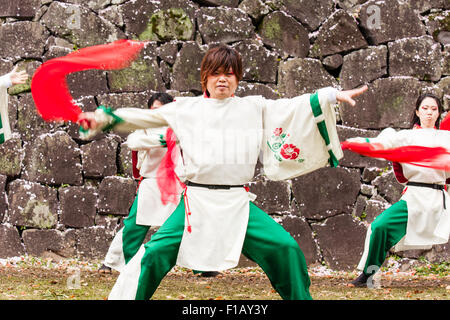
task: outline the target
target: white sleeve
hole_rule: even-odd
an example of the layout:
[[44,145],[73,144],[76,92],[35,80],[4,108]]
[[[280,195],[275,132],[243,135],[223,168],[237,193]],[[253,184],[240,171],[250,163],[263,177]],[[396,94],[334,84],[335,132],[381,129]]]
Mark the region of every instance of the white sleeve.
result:
[[8,87],[12,86],[12,82],[10,77],[10,73],[7,74],[0,77],[0,87],[5,88],[10,88]]
[[397,131],[392,128],[387,128],[382,130],[378,136],[374,138],[369,138],[367,142],[374,143],[378,143],[382,145],[386,149],[396,148],[407,145],[409,144],[408,134],[410,130],[403,130]]
[[[342,150],[336,127],[336,114],[335,109],[337,89],[328,87],[317,90],[315,94],[304,94],[296,97],[273,100],[265,100],[264,117],[263,116],[264,128],[263,159],[264,170],[267,176],[272,180],[290,179],[300,175],[308,173],[327,165],[338,166],[338,160],[344,156]],[[288,146],[290,154],[286,154]]]
[[[263,106],[264,111],[268,108],[279,108],[280,112],[288,105],[292,103],[297,104],[301,108],[305,108],[305,105],[302,103],[305,99],[308,100],[311,94],[307,93],[309,94],[305,94],[291,98],[286,98],[271,100],[273,99],[266,99],[262,97],[258,96],[253,97],[259,99],[259,103]],[[327,87],[316,90],[319,100],[320,105],[322,112],[326,114],[331,113],[335,114],[335,106],[337,103],[337,98],[338,89],[331,87]]]
[[145,151],[154,148],[160,148],[165,146],[164,136],[160,134],[154,133],[147,133],[143,130],[137,130],[128,136],[126,141],[124,144],[130,149],[136,151]]
[[84,130],[80,129],[80,137],[83,139],[88,139],[103,131],[107,131],[111,130],[119,132],[132,132],[139,129],[167,127],[168,123],[166,119],[166,115],[168,117],[175,112],[174,108],[170,106],[173,102],[166,105],[162,108],[154,109],[126,108],[122,108],[115,110],[102,106],[96,109],[94,113],[95,119],[98,125],[96,129]]
[[143,162],[147,154],[147,151],[143,151],[142,149],[142,151],[138,151],[137,156],[137,160],[136,167],[139,171],[141,169],[142,165]]
[[[323,101],[321,101],[321,105],[327,103],[331,105],[335,105],[337,102],[337,95],[338,89],[331,87],[327,87],[325,88],[319,89],[319,99]],[[321,99],[325,99],[326,101],[324,101]]]
[[169,113],[171,111],[168,106],[164,106],[164,108],[152,109],[124,108],[118,109],[114,111],[115,116],[121,119],[113,128],[116,131],[123,132],[127,132],[132,131],[137,129],[156,128],[165,127],[169,125],[165,117],[165,113]]

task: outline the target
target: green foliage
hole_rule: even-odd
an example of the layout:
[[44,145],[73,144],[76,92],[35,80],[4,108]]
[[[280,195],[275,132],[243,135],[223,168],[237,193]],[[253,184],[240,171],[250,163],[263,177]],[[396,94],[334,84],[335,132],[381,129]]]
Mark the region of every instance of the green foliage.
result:
[[[447,276],[449,276],[450,272],[450,262],[445,261],[439,264],[432,263],[428,263],[428,262],[423,265],[415,267],[416,273],[416,274],[421,275],[428,275],[432,274],[437,275],[442,277]],[[423,260],[425,259],[421,259],[419,260]]]

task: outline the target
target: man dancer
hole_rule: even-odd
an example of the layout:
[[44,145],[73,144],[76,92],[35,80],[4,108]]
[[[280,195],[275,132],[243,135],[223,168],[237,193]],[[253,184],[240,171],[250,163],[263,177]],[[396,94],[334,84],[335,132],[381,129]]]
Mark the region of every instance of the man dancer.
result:
[[367,88],[344,91],[325,88],[312,95],[305,95],[290,99],[267,100],[259,96],[236,97],[234,93],[242,76],[242,61],[237,51],[225,45],[218,45],[208,50],[201,64],[201,79],[204,96],[178,98],[171,105],[154,111],[129,108],[112,111],[98,110],[94,113],[82,113],[78,121],[93,134],[98,130],[107,127],[120,131],[167,126],[174,130],[182,149],[187,181],[182,199],[176,210],[124,268],[110,294],[109,299],[150,299],[163,278],[175,264],[196,270],[217,271],[235,267],[241,253],[257,263],[267,275],[273,286],[283,299],[312,299],[309,290],[310,283],[305,258],[298,244],[283,227],[251,202],[253,198],[244,185],[252,179],[260,150],[264,155],[264,169],[267,176],[274,180],[289,179],[324,166],[329,162],[335,166],[342,153],[336,131],[334,105],[336,101],[356,104],[352,98],[364,92]]

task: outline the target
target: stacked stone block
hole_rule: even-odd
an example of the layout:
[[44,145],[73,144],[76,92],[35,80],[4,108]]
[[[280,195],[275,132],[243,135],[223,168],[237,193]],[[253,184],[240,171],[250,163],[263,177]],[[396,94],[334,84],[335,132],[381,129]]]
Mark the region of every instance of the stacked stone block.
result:
[[[0,71],[3,75],[17,65],[31,76],[42,63],[84,47],[126,38],[151,41],[135,62],[127,69],[115,71],[92,70],[73,74],[68,77],[68,85],[72,95],[83,110],[91,111],[100,106],[145,108],[148,99],[155,91],[166,91],[175,95],[201,95],[199,72],[201,59],[207,48],[218,42],[225,42],[239,50],[244,61],[244,76],[236,95],[261,95],[269,99],[288,98],[327,86],[349,90],[368,83],[369,91],[357,99],[357,107],[342,105],[337,109],[338,129],[341,140],[356,136],[375,136],[385,127],[408,128],[415,99],[422,92],[433,91],[443,98],[445,109],[449,110],[450,43],[449,0],[400,1],[350,0],[184,0],[166,1],[144,0],[24,0],[19,3],[9,0],[0,2]],[[102,258],[133,202],[137,185],[131,174],[131,151],[123,144],[127,136],[109,133],[101,134],[86,142],[79,139],[77,125],[69,123],[46,123],[37,114],[28,83],[10,88],[9,116],[14,137],[0,146],[0,258],[27,254],[40,256],[49,251],[64,257]],[[364,158],[346,151],[338,168],[325,168],[288,181],[268,181],[259,164],[249,188],[257,195],[256,203],[286,228],[299,243],[309,264],[325,264],[336,270],[350,270],[355,267],[362,252],[366,229],[375,217],[400,197],[402,186],[396,182],[389,162]],[[448,261],[450,250],[448,243],[426,251],[409,252],[406,256],[414,259],[422,255],[435,262]]]

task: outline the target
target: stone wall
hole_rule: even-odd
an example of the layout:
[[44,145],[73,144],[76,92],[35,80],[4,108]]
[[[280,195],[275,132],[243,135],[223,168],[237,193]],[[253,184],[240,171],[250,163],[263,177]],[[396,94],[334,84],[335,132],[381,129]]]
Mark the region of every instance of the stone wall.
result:
[[[167,91],[175,95],[200,95],[199,66],[203,54],[213,42],[225,42],[240,50],[244,61],[244,78],[238,90],[238,96],[259,94],[269,98],[291,97],[327,86],[349,89],[368,83],[369,91],[359,98],[357,107],[341,106],[338,110],[338,129],[342,140],[354,136],[374,136],[385,127],[408,128],[414,102],[420,92],[433,91],[443,97],[445,108],[449,109],[450,61],[450,4],[449,0],[385,1],[341,0],[108,0],[22,0],[0,1],[0,74],[4,74],[17,64],[31,76],[38,66],[49,59],[64,55],[76,49],[124,38],[154,41],[128,69],[117,71],[87,71],[70,75],[68,82],[73,96],[84,110],[92,110],[102,104],[112,107],[145,107],[147,99],[154,91]],[[9,111],[14,137],[0,146],[0,258],[27,254],[40,256],[49,251],[64,257],[102,258],[132,204],[137,183],[131,178],[130,152],[123,144],[125,136],[102,134],[89,141],[79,141],[75,124],[46,123],[37,115],[28,83],[9,88],[10,100]],[[362,252],[366,228],[376,215],[399,199],[403,187],[396,182],[389,163],[345,152],[338,168],[324,168],[293,180],[278,182],[268,181],[258,167],[250,190],[258,195],[256,203],[283,225],[298,240],[309,264],[322,263],[336,270],[350,270],[355,267]],[[402,254],[408,257],[424,256],[434,262],[449,260],[450,250],[448,243],[426,251],[413,251]]]

